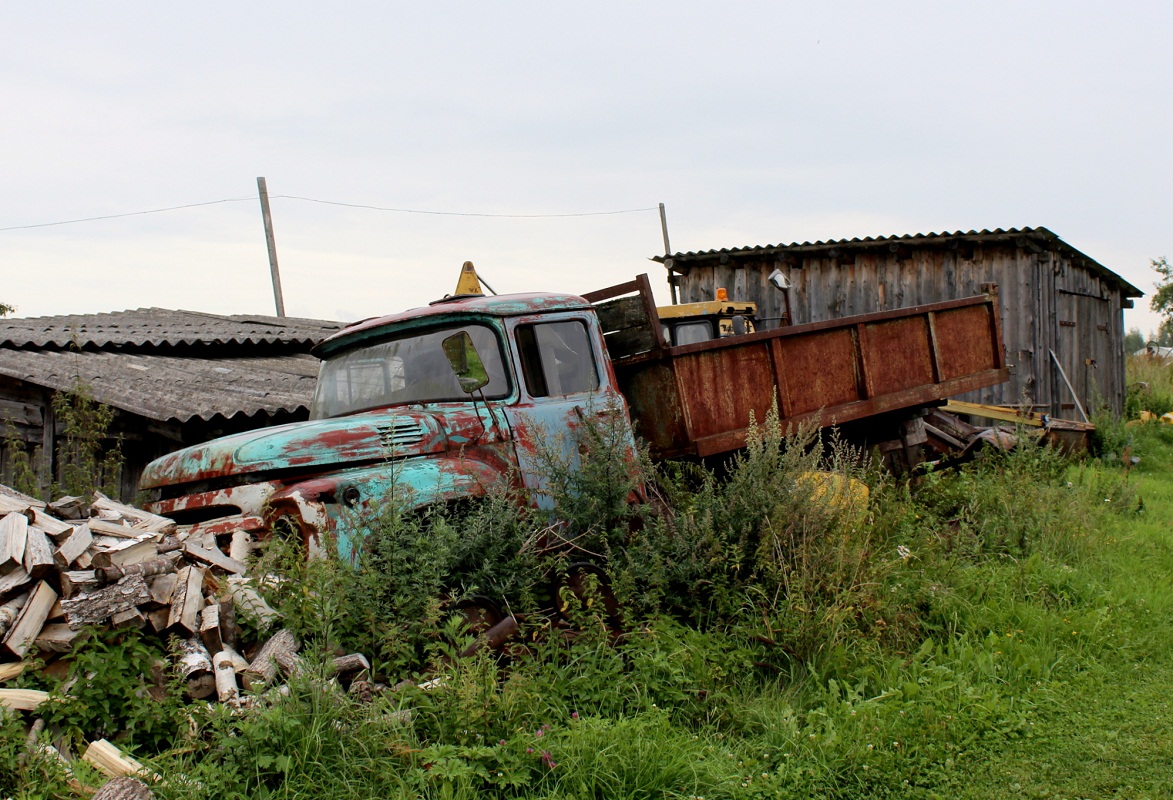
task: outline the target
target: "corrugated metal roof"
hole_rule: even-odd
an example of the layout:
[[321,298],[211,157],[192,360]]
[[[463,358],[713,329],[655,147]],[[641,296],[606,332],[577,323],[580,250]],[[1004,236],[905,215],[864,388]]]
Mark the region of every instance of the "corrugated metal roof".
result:
[[305,350],[342,328],[343,324],[329,321],[260,315],[217,315],[198,312],[157,308],[141,308],[134,310],[94,314],[0,319],[0,346],[9,348],[62,349],[66,348],[159,350],[178,346],[257,345],[294,344]]
[[1003,241],[1024,237],[1038,240],[1083,259],[1095,271],[1118,282],[1127,297],[1142,297],[1143,292],[1130,284],[1121,277],[1093,259],[1069,245],[1048,229],[1025,227],[1006,229],[991,229],[948,232],[936,232],[844,239],[809,241],[799,243],[747,246],[675,253],[670,256],[655,256],[651,259],[663,263],[670,269],[683,265],[687,269],[687,262],[705,260],[724,255],[733,256],[757,255],[831,248],[850,248],[899,243],[920,243],[932,240],[996,240]]
[[264,357],[221,358],[213,359],[118,352],[39,351],[0,349],[0,374],[63,392],[72,388],[78,378],[88,383],[96,400],[149,419],[184,423],[194,418],[206,420],[243,414],[249,418],[259,413],[290,412],[307,408],[312,398],[319,361],[305,354]]

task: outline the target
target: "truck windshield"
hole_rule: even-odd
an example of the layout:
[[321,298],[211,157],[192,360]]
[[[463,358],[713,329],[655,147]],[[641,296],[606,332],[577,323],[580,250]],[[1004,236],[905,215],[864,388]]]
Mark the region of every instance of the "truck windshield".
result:
[[315,419],[330,418],[391,405],[467,400],[468,396],[462,389],[442,347],[443,339],[463,331],[469,333],[490,379],[483,391],[487,399],[499,399],[509,395],[510,384],[499,339],[494,330],[485,325],[474,324],[433,329],[356,348],[331,357],[321,364],[311,415]]

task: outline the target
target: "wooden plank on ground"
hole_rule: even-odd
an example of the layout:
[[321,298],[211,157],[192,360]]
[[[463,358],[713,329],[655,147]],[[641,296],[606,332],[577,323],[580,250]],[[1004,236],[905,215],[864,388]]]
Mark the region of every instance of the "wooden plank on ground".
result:
[[147,770],[139,763],[125,755],[114,745],[104,739],[100,739],[91,743],[83,755],[82,760],[86,761],[108,776],[115,777],[139,774],[148,774]]

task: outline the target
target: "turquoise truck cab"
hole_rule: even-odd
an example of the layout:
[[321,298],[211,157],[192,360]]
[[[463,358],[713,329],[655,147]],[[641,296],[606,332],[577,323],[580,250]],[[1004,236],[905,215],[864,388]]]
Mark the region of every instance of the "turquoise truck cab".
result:
[[[391,501],[418,509],[482,495],[501,483],[528,490],[538,505],[548,504],[543,448],[554,447],[570,460],[579,457],[573,432],[586,421],[604,414],[621,419],[631,457],[635,456],[624,397],[619,393],[594,308],[583,297],[538,293],[494,296],[458,295],[418,309],[356,323],[320,344],[314,353],[322,359],[310,421],[248,432],[189,447],[150,463],[140,485],[155,497],[146,507],[193,529],[223,536],[241,530],[256,536],[275,529],[298,533],[311,552],[323,547],[322,532],[334,532],[343,555],[352,551],[355,520]],[[474,383],[458,374],[452,342],[470,342],[470,352],[485,374]]]

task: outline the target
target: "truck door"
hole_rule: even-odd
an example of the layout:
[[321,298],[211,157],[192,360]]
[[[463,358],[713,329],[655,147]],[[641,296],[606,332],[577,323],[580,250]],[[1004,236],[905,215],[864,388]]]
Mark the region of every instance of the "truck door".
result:
[[552,469],[577,470],[582,458],[580,433],[584,423],[601,419],[610,412],[623,416],[614,423],[624,426],[627,446],[631,446],[625,413],[617,395],[606,383],[598,334],[593,330],[587,318],[562,318],[555,321],[519,322],[513,327],[523,392],[519,405],[508,408],[523,485],[534,492],[539,507],[550,509],[553,501],[546,492]]

